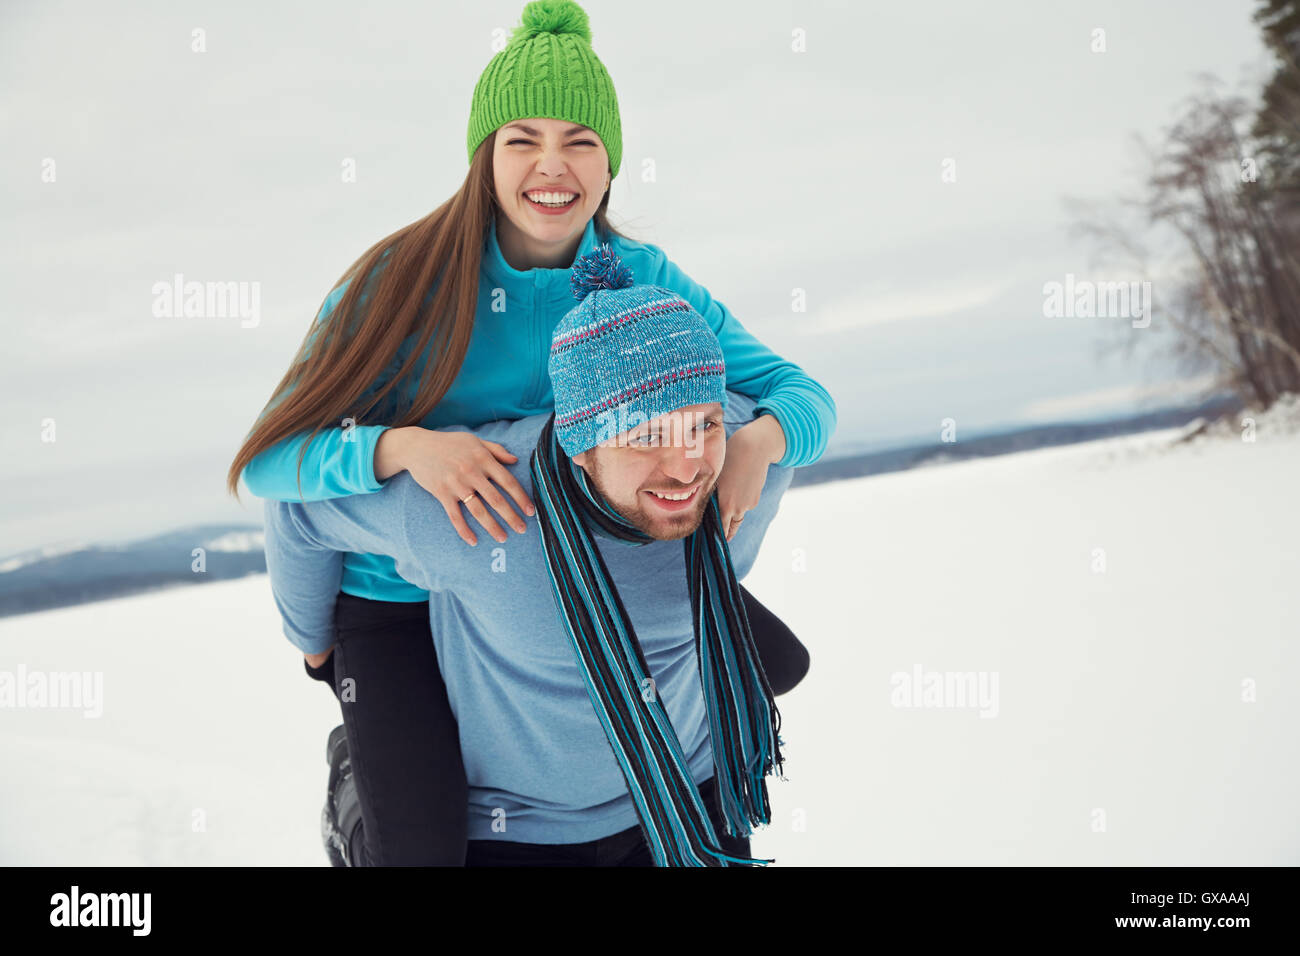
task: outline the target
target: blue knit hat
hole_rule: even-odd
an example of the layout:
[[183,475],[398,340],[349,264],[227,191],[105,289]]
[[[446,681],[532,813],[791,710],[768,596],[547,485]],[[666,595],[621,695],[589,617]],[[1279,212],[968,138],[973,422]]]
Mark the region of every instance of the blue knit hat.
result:
[[555,437],[570,458],[649,420],[691,405],[717,403],[725,405],[725,364],[719,341],[705,319],[675,292],[657,286],[633,285],[632,274],[606,242],[572,265],[571,288],[579,303],[560,320],[553,333],[548,367],[555,401]]

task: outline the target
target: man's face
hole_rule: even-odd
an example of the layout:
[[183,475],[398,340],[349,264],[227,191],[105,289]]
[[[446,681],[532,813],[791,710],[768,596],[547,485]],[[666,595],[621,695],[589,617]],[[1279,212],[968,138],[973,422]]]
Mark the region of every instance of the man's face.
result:
[[[612,508],[645,534],[660,540],[681,539],[694,532],[699,525],[724,463],[726,444],[722,404],[716,402],[685,407],[638,425],[591,449],[573,456],[573,462],[583,468],[596,490]],[[666,500],[658,495],[676,496],[687,493],[684,500]]]

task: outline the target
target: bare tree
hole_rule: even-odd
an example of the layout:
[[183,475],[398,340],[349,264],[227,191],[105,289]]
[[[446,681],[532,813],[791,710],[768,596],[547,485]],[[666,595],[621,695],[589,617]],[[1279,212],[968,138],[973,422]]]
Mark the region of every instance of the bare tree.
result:
[[[1077,202],[1075,233],[1093,239],[1101,253],[1145,275],[1153,275],[1150,235],[1170,235],[1173,267],[1160,282],[1159,315],[1173,330],[1174,353],[1184,363],[1214,369],[1213,390],[1231,389],[1245,401],[1266,409],[1285,392],[1300,392],[1300,243],[1290,169],[1284,175],[1260,176],[1261,154],[1275,160],[1281,154],[1280,124],[1272,125],[1266,144],[1244,129],[1256,110],[1242,97],[1221,94],[1213,77],[1202,77],[1203,89],[1190,97],[1157,150],[1136,137],[1151,167],[1143,195],[1118,199],[1110,210]],[[1273,87],[1271,110],[1278,116],[1300,116],[1300,105],[1286,98],[1299,95],[1284,84]],[[1131,328],[1123,334],[1134,337],[1144,330]]]

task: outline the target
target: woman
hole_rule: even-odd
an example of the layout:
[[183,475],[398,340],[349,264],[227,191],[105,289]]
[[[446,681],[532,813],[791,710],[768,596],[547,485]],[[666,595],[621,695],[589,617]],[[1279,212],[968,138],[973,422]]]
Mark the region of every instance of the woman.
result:
[[[770,462],[801,466],[819,457],[835,424],[835,405],[823,387],[750,336],[728,311],[677,269],[657,247],[622,236],[606,219],[610,182],[621,166],[621,131],[613,84],[591,48],[586,15],[572,0],[544,0],[526,5],[521,26],[485,69],[474,91],[468,138],[470,170],[460,190],[434,212],[374,244],[351,268],[326,300],[298,354],[229,469],[228,488],[235,494],[240,474],[254,495],[280,500],[313,500],[378,491],[386,479],[405,470],[440,503],[463,539],[478,544],[461,507],[498,543],[507,540],[499,520],[522,534],[526,525],[513,508],[533,516],[533,504],[502,463],[514,460],[502,446],[438,428],[548,412],[553,402],[546,367],[551,330],[573,303],[568,271],[575,259],[609,240],[640,281],[674,289],[711,321],[726,357],[728,387],[760,399],[764,414],[732,435],[716,492],[728,538],[758,498]],[[427,595],[401,579],[389,557],[348,554],[340,583],[335,635],[289,635],[304,652],[309,675],[326,678],[331,664],[336,694],[346,685],[369,689],[341,709],[365,825],[366,854],[372,864],[464,862],[467,788],[456,730],[429,633]],[[790,689],[807,668],[806,652],[789,631],[747,594],[754,635],[774,690]]]

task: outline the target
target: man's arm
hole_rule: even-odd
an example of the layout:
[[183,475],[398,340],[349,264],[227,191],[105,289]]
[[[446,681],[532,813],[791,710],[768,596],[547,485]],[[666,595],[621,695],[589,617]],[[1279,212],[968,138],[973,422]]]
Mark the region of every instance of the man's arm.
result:
[[421,495],[430,498],[408,473],[400,473],[374,494],[310,502],[264,501],[266,559],[273,596],[282,617],[285,636],[305,654],[322,653],[335,643],[333,614],[342,574],[343,552],[383,554],[394,558],[399,575],[417,587],[429,590],[431,574],[426,562],[436,557],[433,549],[422,549],[421,560],[412,553],[406,530],[406,513],[412,499]]
[[[334,644],[333,612],[342,574],[342,552],[380,554],[393,557],[398,575],[422,590],[433,591],[450,587],[455,579],[455,558],[480,553],[462,540],[440,503],[404,471],[386,480],[378,492],[306,502],[269,500],[265,502],[266,554],[273,593],[287,638],[306,654],[322,653]],[[548,417],[548,413],[521,419],[489,422],[472,429],[458,424],[440,430],[471,432],[484,440],[498,442],[518,456],[518,461],[506,467],[530,494],[530,457],[538,433]]]
[[282,619],[284,635],[305,654],[322,654],[335,644],[333,613],[342,575],[343,553],[314,543],[303,534],[294,519],[290,503],[267,499],[264,503],[265,556],[272,595]]

